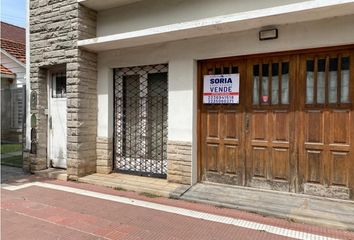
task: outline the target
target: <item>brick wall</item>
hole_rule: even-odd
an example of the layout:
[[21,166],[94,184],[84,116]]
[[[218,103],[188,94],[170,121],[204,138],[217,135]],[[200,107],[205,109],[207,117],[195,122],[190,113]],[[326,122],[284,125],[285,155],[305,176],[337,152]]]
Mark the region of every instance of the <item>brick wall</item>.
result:
[[30,0],[30,72],[31,90],[38,94],[36,106],[31,106],[31,115],[35,114],[37,118],[37,153],[31,155],[31,170],[40,170],[46,168],[47,150],[47,116],[45,112],[47,105],[47,71],[58,66],[65,67],[67,76],[67,169],[69,178],[74,179],[96,171],[96,144],[97,122],[97,95],[96,91],[97,85],[96,72],[97,58],[96,54],[78,48],[76,40],[95,37],[96,31],[96,13],[78,4],[76,0]]

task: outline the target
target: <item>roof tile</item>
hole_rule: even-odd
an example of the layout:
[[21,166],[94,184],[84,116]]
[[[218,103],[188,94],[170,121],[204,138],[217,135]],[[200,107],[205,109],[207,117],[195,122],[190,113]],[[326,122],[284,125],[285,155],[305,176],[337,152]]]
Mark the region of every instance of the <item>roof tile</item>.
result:
[[26,35],[25,28],[23,28],[16,26],[3,22],[1,22],[1,38],[6,39],[24,44],[26,43]]
[[24,63],[26,62],[26,48],[25,44],[20,43],[11,41],[6,39],[0,39],[1,43],[1,48],[5,50],[6,52],[10,54],[14,57],[20,61]]
[[12,71],[2,65],[0,65],[0,73],[2,74],[15,75]]

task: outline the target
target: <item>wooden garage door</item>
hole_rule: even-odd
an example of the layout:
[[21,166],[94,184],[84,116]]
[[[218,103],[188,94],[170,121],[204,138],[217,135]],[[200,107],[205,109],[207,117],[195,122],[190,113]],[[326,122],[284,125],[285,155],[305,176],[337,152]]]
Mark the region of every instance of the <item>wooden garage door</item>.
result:
[[[201,149],[200,153],[201,177],[203,181],[208,181],[231,184],[244,185],[245,172],[244,159],[245,161],[244,142],[244,130],[243,132],[245,104],[203,104],[200,102],[201,117],[200,121],[201,133]],[[240,98],[245,97],[244,87],[245,79],[245,64],[241,61],[210,61],[201,63],[200,68],[201,76],[215,74],[223,74],[240,73],[240,92],[242,92]],[[199,87],[201,87],[202,79],[201,79]]]
[[320,52],[312,54],[305,54],[301,56],[300,74],[301,82],[299,90],[299,100],[298,118],[299,162],[299,169],[300,191],[309,194],[347,199],[354,194],[349,191],[354,188],[354,117],[353,113],[354,91],[354,49],[340,51]]
[[296,58],[288,56],[282,56],[278,57],[263,57],[253,58],[247,61],[247,89],[249,98],[244,99],[247,105],[246,110],[246,120],[245,129],[246,137],[245,146],[246,152],[247,186],[276,190],[287,191],[294,190],[295,186],[293,182],[296,165],[296,161],[294,157],[294,99],[293,99],[296,76],[295,77],[296,62]]
[[[203,61],[199,62],[199,127],[198,160],[200,181],[208,181],[284,191],[347,199],[354,199],[354,117],[353,113],[354,91],[354,45],[344,47],[307,50],[224,59]],[[240,104],[210,105],[202,103],[202,89],[203,75],[226,73],[240,73]]]

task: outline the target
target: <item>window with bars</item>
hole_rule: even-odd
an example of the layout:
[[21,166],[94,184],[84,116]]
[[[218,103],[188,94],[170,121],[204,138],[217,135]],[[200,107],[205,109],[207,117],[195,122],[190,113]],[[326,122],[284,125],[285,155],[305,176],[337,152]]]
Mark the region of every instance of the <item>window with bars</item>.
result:
[[321,105],[326,104],[332,105],[333,104],[341,104],[350,103],[349,89],[350,71],[349,72],[350,61],[349,57],[345,56],[341,57],[331,57],[327,56],[322,58],[311,58],[306,61],[306,104],[314,105],[319,104]]
[[165,178],[167,173],[167,132],[168,94],[167,65],[163,64],[159,65],[154,65],[116,69],[114,85],[115,89],[115,167],[117,171],[130,173],[134,174]]
[[257,64],[253,65],[253,105],[285,105],[289,104],[289,62],[279,62],[275,63],[269,63]]

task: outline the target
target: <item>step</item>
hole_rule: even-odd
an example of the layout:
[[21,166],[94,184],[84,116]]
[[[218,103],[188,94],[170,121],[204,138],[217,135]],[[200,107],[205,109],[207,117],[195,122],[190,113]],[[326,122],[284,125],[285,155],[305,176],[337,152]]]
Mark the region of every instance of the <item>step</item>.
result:
[[218,206],[243,210],[269,216],[273,216],[286,219],[297,222],[325,226],[338,229],[354,231],[354,202],[349,200],[331,199],[323,198],[301,194],[276,192],[276,191],[252,189],[221,184],[203,183],[198,183],[192,187],[180,197],[182,199],[195,202],[200,202]]
[[47,178],[60,180],[65,181],[67,181],[68,180],[67,175],[67,171],[64,169],[49,168],[47,169],[38,171],[34,171],[34,173],[35,175]]

